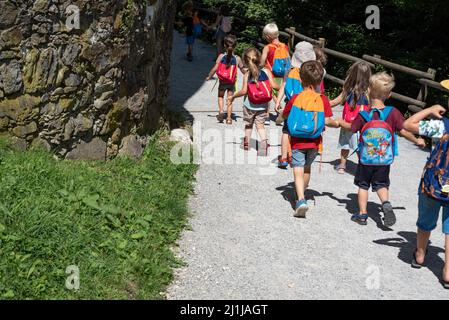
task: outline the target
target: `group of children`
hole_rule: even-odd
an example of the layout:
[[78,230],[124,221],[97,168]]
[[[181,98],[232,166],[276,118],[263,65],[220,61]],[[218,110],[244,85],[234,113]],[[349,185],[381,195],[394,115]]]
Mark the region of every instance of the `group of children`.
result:
[[[428,161],[420,186],[417,248],[413,256],[412,266],[417,269],[423,266],[431,230],[435,229],[441,207],[443,207],[443,231],[446,236],[446,262],[442,277],[445,288],[449,289],[449,170],[449,120],[442,116],[447,110],[440,106],[431,107],[405,120],[400,111],[384,103],[390,97],[395,84],[394,77],[385,72],[372,75],[370,66],[364,61],[355,62],[348,71],[341,95],[331,101],[324,95],[325,57],[323,51],[307,42],[298,43],[291,58],[288,46],[279,41],[279,30],[272,22],[264,28],[263,35],[268,44],[261,53],[257,48],[250,48],[245,51],[242,59],[235,55],[236,37],[228,34],[224,40],[225,53],[220,54],[206,80],[217,74],[220,84],[218,92],[219,102],[218,122],[224,122],[224,97],[227,92],[227,124],[232,124],[232,106],[235,99],[243,97],[245,132],[242,147],[249,151],[249,140],[255,123],[260,139],[258,154],[265,157],[269,146],[265,126],[271,100],[275,101],[275,111],[279,114],[277,124],[283,124],[282,146],[279,161],[279,168],[292,167],[297,197],[294,217],[305,218],[309,207],[305,197],[305,192],[310,182],[312,164],[322,151],[324,127],[340,128],[339,147],[341,151],[341,159],[335,170],[340,174],[346,173],[346,163],[351,149],[359,155],[359,161],[355,175],[354,184],[359,188],[358,195],[359,213],[352,215],[351,220],[361,225],[367,225],[368,219],[367,208],[369,189],[377,193],[381,203],[385,227],[392,227],[396,222],[396,217],[389,199],[390,179],[390,167],[398,153],[398,134],[420,147],[426,147],[425,141],[414,134],[441,139]],[[243,72],[243,83],[240,90],[235,90],[237,69]],[[332,108],[343,104],[342,118],[334,119]],[[427,121],[429,115],[441,120]],[[449,89],[449,81],[442,84]]]

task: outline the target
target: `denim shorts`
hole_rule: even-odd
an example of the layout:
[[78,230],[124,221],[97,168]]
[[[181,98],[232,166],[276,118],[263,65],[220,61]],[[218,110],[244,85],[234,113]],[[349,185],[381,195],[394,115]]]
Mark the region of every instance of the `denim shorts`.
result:
[[338,146],[340,150],[348,150],[353,149],[351,150],[356,150],[358,146],[358,135],[357,133],[353,133],[350,131],[346,130],[342,128],[340,131]]
[[310,167],[313,163],[318,154],[318,150],[316,149],[308,149],[300,150],[294,149],[296,150],[292,150],[292,166],[293,168],[297,168]]
[[443,209],[442,220],[442,229],[444,234],[449,234],[449,204],[443,204],[440,202],[431,198],[424,194],[420,193],[419,195],[418,208],[418,216],[417,227],[422,230],[428,232],[432,231],[436,228],[439,215],[441,208]]
[[187,36],[186,39],[186,44],[189,45],[193,45],[195,42],[195,36],[191,35],[193,36]]

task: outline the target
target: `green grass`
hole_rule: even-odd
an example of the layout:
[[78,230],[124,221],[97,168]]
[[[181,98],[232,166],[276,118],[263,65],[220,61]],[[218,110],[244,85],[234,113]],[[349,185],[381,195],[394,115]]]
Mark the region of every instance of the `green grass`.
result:
[[[186,225],[188,213],[187,200],[191,193],[196,165],[173,165],[169,158],[170,144],[160,142],[160,135],[156,135],[146,148],[144,156],[137,161],[121,157],[109,162],[80,162],[58,161],[44,151],[34,150],[26,152],[13,151],[5,139],[0,139],[0,299],[162,299],[161,293],[172,278],[172,268],[181,265],[170,249]],[[68,290],[65,285],[68,275],[65,269],[70,265],[77,265],[80,271],[80,290]]]

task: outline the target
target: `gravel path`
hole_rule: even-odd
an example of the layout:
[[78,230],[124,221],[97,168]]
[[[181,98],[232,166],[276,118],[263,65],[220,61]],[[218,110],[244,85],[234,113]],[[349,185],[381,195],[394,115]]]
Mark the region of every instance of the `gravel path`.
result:
[[[428,258],[428,267],[417,271],[410,267],[411,256],[415,246],[415,225],[417,214],[417,186],[427,154],[404,140],[400,139],[400,155],[391,169],[392,191],[391,200],[396,210],[398,221],[391,231],[382,226],[377,197],[371,196],[369,205],[370,219],[367,227],[360,226],[350,221],[350,216],[357,208],[356,197],[357,189],[353,184],[353,176],[349,173],[342,176],[334,172],[333,165],[339,156],[337,148],[338,130],[328,129],[325,136],[325,149],[321,173],[319,173],[319,162],[314,165],[309,195],[315,199],[315,205],[305,220],[294,219],[291,205],[294,195],[291,171],[281,171],[269,165],[278,155],[278,146],[271,147],[268,163],[249,164],[250,159],[244,164],[202,164],[198,172],[195,194],[191,199],[191,230],[184,231],[177,253],[187,266],[176,271],[176,278],[167,291],[167,299],[448,299],[449,293],[438,283],[443,263],[443,237],[439,226],[433,236]],[[173,53],[172,106],[190,110],[196,126],[201,127],[204,140],[213,136],[222,150],[234,151],[236,160],[244,154],[239,148],[241,134],[234,138],[227,131],[231,129],[243,130],[241,114],[237,112],[237,122],[231,127],[217,124],[215,118],[216,92],[211,93],[212,82],[205,84],[201,81],[180,82],[179,77],[189,73],[202,80],[212,64],[213,48],[205,44],[196,45],[196,60],[190,64],[184,58],[183,38],[176,34]],[[272,136],[271,143],[277,145],[281,129],[272,123],[270,129]],[[202,144],[205,161],[210,160],[210,141]],[[336,116],[342,110],[335,110]],[[255,151],[249,153],[255,158]]]

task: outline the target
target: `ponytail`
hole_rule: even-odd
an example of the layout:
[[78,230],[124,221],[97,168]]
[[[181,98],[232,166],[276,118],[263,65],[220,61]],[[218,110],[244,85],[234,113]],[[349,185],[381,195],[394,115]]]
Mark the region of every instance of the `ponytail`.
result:
[[252,79],[256,81],[258,80],[260,74],[260,70],[259,68],[261,57],[261,53],[255,48],[250,48],[245,51],[244,56],[244,60],[247,67],[248,67],[251,78]]

